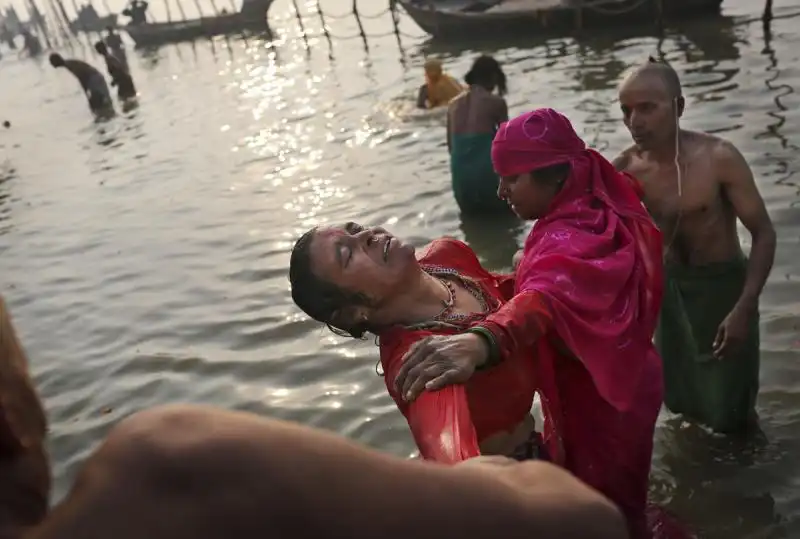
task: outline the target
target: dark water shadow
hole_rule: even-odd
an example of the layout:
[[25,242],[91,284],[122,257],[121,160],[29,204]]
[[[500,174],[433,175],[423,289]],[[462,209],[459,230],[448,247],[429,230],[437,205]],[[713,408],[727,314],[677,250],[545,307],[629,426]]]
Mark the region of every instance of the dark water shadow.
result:
[[135,51],[139,56],[142,61],[142,66],[145,70],[152,71],[156,69],[163,58],[160,47],[144,47],[135,49]]
[[496,216],[468,216],[461,214],[460,230],[464,233],[465,240],[476,253],[484,266],[491,270],[498,271],[510,271],[512,258],[520,247],[517,238],[521,235],[525,224],[510,212]]
[[730,437],[712,434],[698,426],[685,423],[679,418],[670,419],[656,434],[657,446],[653,462],[651,497],[659,503],[663,503],[691,527],[693,532],[703,539],[767,538],[774,539],[789,537],[785,523],[776,510],[776,504],[772,491],[775,479],[768,470],[769,464],[781,458],[776,446],[770,445],[762,431],[747,437]]

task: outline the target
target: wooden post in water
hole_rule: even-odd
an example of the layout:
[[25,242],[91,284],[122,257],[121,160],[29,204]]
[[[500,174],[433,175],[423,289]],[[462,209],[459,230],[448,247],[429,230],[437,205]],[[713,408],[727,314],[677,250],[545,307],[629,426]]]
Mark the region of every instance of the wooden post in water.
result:
[[176,3],[178,7],[178,11],[180,12],[183,21],[187,20],[187,18],[181,2],[181,0],[176,0]]
[[198,0],[194,0],[194,3],[202,21],[203,17],[204,19],[204,15],[202,9],[202,8]]
[[578,33],[582,32],[583,28],[583,1],[578,1],[575,6],[575,28]]
[[663,33],[664,23],[664,19],[663,0],[654,0],[655,4],[656,17],[657,27],[659,31],[659,34]]
[[29,12],[29,19],[33,19],[33,24],[37,27],[44,38],[46,44],[49,50],[53,48],[46,23],[46,22],[41,12],[35,2],[35,0],[29,0],[29,4],[28,8]]
[[389,0],[389,9],[393,24],[395,34],[399,42],[400,37],[399,24],[399,14],[397,10],[397,0]]
[[292,0],[296,13],[296,17],[298,21],[298,24],[304,40],[307,38],[302,19],[302,16],[298,5],[297,0]]
[[331,45],[331,40],[329,32],[324,18],[324,14],[321,8],[321,1],[317,0],[316,7],[317,5],[317,11],[322,27],[323,32],[325,36],[328,41],[329,45]]
[[366,34],[363,27],[358,10],[358,0],[353,0],[352,11],[358,25],[360,34],[364,43],[365,49],[368,49],[368,45],[367,41]]
[[764,11],[762,17],[763,21],[769,23],[773,18],[773,11],[772,13],[773,0],[766,0]]
[[164,0],[164,4],[166,9],[167,21],[168,22],[172,22],[171,11],[169,3],[169,0]]

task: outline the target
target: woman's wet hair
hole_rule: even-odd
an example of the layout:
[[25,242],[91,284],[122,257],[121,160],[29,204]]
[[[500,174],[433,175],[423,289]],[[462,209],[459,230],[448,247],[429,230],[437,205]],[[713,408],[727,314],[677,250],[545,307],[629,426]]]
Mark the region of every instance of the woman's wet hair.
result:
[[569,176],[571,170],[571,166],[569,162],[562,162],[537,169],[531,172],[532,178],[537,182],[556,186],[558,191],[563,186]]
[[497,87],[500,96],[507,94],[507,85],[506,76],[499,63],[492,56],[482,55],[475,60],[471,68],[465,77],[465,82],[469,85],[478,85],[490,88]]
[[311,229],[300,237],[296,242],[292,250],[290,261],[289,277],[291,288],[292,299],[298,307],[313,319],[326,324],[331,331],[341,336],[349,336],[355,338],[361,338],[370,329],[365,323],[350,325],[342,319],[343,311],[350,307],[370,304],[368,299],[363,294],[345,290],[335,284],[320,278],[314,273],[310,247],[317,229]]

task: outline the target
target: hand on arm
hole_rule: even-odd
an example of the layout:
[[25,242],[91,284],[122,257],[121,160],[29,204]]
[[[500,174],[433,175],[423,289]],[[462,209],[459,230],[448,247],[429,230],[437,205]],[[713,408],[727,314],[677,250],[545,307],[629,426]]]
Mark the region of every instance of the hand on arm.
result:
[[383,363],[386,367],[386,384],[390,394],[404,414],[423,458],[446,463],[456,463],[480,455],[480,451],[468,404],[465,387],[459,384],[443,387],[437,390],[426,390],[423,383],[412,400],[407,400],[404,386],[417,380],[415,371],[409,376],[409,371],[414,371],[404,362],[406,357],[423,347],[427,339],[422,333],[407,339],[390,350],[382,350]]
[[483,336],[472,333],[465,333],[451,336],[430,336],[417,341],[410,347],[401,360],[402,364],[394,381],[394,391],[408,402],[412,402],[425,391],[436,391],[448,385],[465,383],[479,367],[485,363],[489,357],[490,345]]
[[762,198],[755,183],[751,169],[739,151],[730,142],[722,142],[715,150],[715,164],[726,195],[733,207],[737,217],[752,235],[752,244],[743,291],[736,305],[720,326],[713,346],[716,357],[723,357],[747,336],[747,322],[757,309],[759,297],[773,265],[776,245],[776,234]]

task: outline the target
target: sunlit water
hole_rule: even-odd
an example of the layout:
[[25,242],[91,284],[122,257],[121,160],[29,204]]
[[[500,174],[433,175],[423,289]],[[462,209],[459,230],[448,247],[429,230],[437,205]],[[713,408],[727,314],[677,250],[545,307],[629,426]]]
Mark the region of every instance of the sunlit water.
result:
[[[776,18],[768,35],[757,20],[761,3],[726,0],[725,18],[673,29],[664,40],[633,35],[472,46],[434,46],[405,18],[400,45],[393,36],[370,39],[368,52],[357,38],[353,19],[330,21],[333,48],[319,35],[320,23],[312,11],[303,21],[312,37],[304,44],[286,1],[280,0],[270,12],[276,40],[238,38],[167,47],[151,53],[130,53],[131,67],[141,93],[139,108],[105,123],[93,123],[75,79],[40,62],[5,58],[0,64],[3,85],[2,118],[12,121],[11,129],[0,129],[0,288],[12,307],[49,412],[59,497],[69,485],[78,465],[113,423],[134,411],[167,402],[193,401],[246,410],[330,429],[395,454],[408,456],[415,450],[406,425],[374,372],[375,344],[338,339],[301,315],[291,302],[286,275],[290,245],[301,232],[314,224],[349,219],[385,226],[420,245],[446,233],[467,239],[490,268],[505,269],[525,233],[525,228],[462,223],[450,190],[442,115],[415,112],[412,104],[425,54],[443,57],[448,71],[461,77],[478,51],[494,53],[509,73],[511,113],[549,104],[567,113],[587,140],[611,156],[628,142],[615,102],[615,87],[625,69],[660,49],[682,75],[688,100],[685,126],[719,133],[736,143],[750,161],[779,233],[776,264],[762,301],[762,390],[759,407],[767,443],[740,446],[664,415],[657,436],[653,494],[710,538],[783,537],[800,533],[800,367],[797,337],[800,267],[797,165],[798,101],[792,85],[799,83],[800,17]],[[392,29],[389,17],[364,20],[368,34],[382,34]],[[786,0],[775,14],[800,11],[800,1]],[[331,11],[346,11],[349,1],[329,0]],[[83,48],[70,53],[99,61]]]

